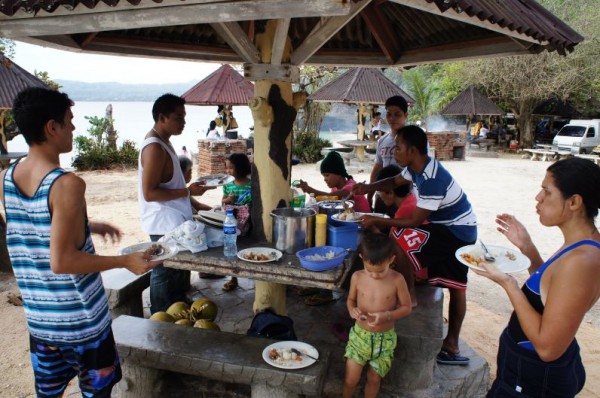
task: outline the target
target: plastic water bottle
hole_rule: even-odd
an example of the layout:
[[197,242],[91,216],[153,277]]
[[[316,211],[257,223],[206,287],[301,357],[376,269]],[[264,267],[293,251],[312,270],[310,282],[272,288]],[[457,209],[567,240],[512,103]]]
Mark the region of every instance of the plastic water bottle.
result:
[[226,216],[223,223],[224,241],[224,257],[235,257],[237,254],[237,246],[236,242],[237,238],[237,221],[233,214],[233,210],[226,210]]
[[310,195],[305,205],[306,208],[313,209],[315,212],[315,214],[318,214],[319,211],[317,201],[315,197],[314,193],[310,193]]

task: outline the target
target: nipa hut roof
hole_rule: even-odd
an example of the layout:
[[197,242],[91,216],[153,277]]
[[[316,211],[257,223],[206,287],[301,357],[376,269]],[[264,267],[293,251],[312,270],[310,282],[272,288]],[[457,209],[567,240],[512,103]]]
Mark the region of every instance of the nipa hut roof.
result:
[[188,104],[195,105],[247,105],[249,99],[254,96],[254,85],[249,81],[245,80],[243,76],[235,70],[230,65],[225,64],[197,84],[182,95]]
[[13,62],[0,51],[0,109],[11,109],[12,107],[14,97],[22,90],[28,87],[39,87],[48,88],[48,86],[39,79],[22,68]]
[[474,87],[471,86],[463,91],[440,112],[443,115],[503,115],[505,112],[489,99]]
[[374,68],[353,68],[327,84],[308,97],[308,99],[317,102],[332,102],[378,104],[384,104],[386,100],[390,97],[399,95],[405,98],[408,103],[415,103],[414,99],[385,76],[380,69]]

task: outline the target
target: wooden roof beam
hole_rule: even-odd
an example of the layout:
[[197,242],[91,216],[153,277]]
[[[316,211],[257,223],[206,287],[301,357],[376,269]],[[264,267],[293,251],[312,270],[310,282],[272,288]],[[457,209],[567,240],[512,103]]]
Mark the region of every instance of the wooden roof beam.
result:
[[231,48],[237,53],[244,62],[251,63],[259,63],[259,52],[255,45],[250,40],[246,33],[237,22],[225,22],[223,23],[212,23],[211,26],[224,41],[228,43]]
[[[288,33],[291,19],[289,18],[277,20],[277,25],[273,41],[271,57],[271,64],[276,65],[281,65],[284,54],[285,47],[288,40]],[[288,54],[289,56],[289,49]]]
[[373,0],[360,0],[352,3],[349,11],[347,15],[327,18],[321,18],[321,21],[317,24],[300,45],[292,54],[290,58],[291,64],[298,65],[303,64],[314,54],[333,36],[345,25],[351,20],[365,7]]
[[394,31],[388,19],[379,11],[377,4],[372,3],[360,14],[384,54],[391,64],[400,56],[401,51],[397,43],[400,39],[394,35]]
[[216,3],[205,0],[164,0],[160,3],[152,2],[142,2],[135,6],[126,1],[121,1],[115,6],[109,6],[99,1],[93,9],[80,6],[70,10],[65,7],[60,7],[52,13],[40,12],[34,16],[21,10],[11,17],[0,14],[0,37],[11,38],[97,32],[116,30],[143,28],[159,26],[179,25],[250,20],[332,16],[347,15],[352,7],[339,0],[296,0],[292,1],[272,0],[223,1]]

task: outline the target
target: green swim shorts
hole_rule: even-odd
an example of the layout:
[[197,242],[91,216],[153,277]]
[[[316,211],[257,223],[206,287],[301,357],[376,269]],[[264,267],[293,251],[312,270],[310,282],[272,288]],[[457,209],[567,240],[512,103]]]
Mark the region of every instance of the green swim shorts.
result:
[[345,351],[345,357],[350,359],[363,366],[368,362],[375,372],[383,378],[389,372],[394,354],[394,350],[397,344],[397,336],[394,328],[384,332],[371,332],[366,330],[355,324],[351,330],[349,335],[349,339]]

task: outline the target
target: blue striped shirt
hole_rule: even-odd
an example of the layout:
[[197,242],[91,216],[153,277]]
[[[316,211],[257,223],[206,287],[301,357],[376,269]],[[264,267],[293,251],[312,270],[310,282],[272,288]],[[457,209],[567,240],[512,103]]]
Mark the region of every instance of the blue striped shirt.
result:
[[[54,182],[66,172],[62,169],[58,168],[51,171],[45,176],[34,195],[30,197],[21,192],[13,180],[14,164],[7,170],[4,180],[4,193],[7,228],[7,245],[17,284],[21,290],[24,308],[30,333],[34,338],[53,345],[86,343],[98,338],[110,325],[111,319],[100,273],[78,274],[55,274],[50,267],[50,249],[51,215],[49,207],[49,194]],[[86,240],[80,250],[91,254],[95,253],[89,227],[86,223]]]
[[431,211],[431,213],[427,219],[430,223],[446,225],[457,238],[467,242],[474,242],[477,238],[477,221],[471,205],[462,189],[440,162],[428,157],[428,161],[422,173],[417,174],[408,167],[403,170],[402,177],[412,181],[418,193],[417,198],[417,207]]

